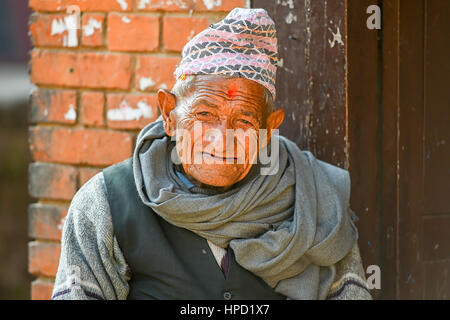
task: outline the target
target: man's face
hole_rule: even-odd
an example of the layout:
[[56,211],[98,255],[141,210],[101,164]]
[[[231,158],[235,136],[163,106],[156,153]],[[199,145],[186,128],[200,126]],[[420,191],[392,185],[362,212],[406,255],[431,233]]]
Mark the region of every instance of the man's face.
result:
[[195,180],[203,184],[220,187],[228,187],[243,179],[248,173],[256,159],[259,145],[259,135],[260,129],[266,129],[268,117],[263,86],[251,80],[240,78],[227,79],[219,76],[201,75],[196,77],[192,92],[185,97],[169,114],[166,120],[172,128],[168,131],[173,134],[173,126],[176,131],[176,148],[186,174]]

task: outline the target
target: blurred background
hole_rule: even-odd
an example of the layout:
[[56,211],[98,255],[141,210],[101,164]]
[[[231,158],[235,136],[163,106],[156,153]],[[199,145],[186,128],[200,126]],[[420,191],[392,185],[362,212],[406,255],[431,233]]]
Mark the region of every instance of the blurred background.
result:
[[29,155],[27,139],[27,110],[28,100],[32,87],[28,75],[28,63],[31,46],[27,31],[28,27],[28,19],[30,12],[28,8],[28,0],[0,0],[0,7],[0,299],[30,299],[30,283],[33,277],[27,273],[27,245],[28,241],[27,228],[27,208],[30,201],[27,188]]

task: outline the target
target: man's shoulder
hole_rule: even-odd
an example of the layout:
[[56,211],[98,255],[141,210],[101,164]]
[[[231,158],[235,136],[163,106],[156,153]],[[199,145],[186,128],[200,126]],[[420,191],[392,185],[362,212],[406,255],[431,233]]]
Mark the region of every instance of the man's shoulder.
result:
[[72,200],[72,204],[83,207],[84,206],[90,206],[94,204],[99,206],[108,204],[108,180],[112,177],[121,180],[124,174],[132,174],[131,161],[131,157],[121,162],[108,166],[96,174],[85,183],[76,193]]
[[111,173],[115,173],[128,174],[132,173],[133,159],[134,158],[130,157],[122,161],[111,165],[103,169],[103,172],[107,175]]
[[93,222],[104,222],[109,220],[110,210],[107,197],[107,192],[104,181],[104,176],[102,170],[85,183],[76,193],[71,202],[70,209],[75,216],[82,216],[87,218]]
[[120,162],[115,164],[108,167],[103,170],[103,183],[108,199],[111,192],[116,193],[123,193],[125,187],[130,186],[130,185],[134,186],[133,163],[133,159],[130,157]]
[[84,199],[88,199],[92,200],[99,199],[106,195],[106,189],[104,185],[104,178],[103,171],[100,171],[83,184],[79,190],[76,193],[71,202],[81,203],[85,203]]

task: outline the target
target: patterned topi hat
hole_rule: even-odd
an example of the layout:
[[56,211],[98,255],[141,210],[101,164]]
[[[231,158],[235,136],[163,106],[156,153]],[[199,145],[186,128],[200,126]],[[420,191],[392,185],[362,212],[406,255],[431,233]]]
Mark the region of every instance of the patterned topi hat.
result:
[[235,8],[221,21],[212,25],[198,34],[183,47],[182,58],[174,73],[176,79],[183,79],[186,75],[207,74],[222,75],[245,78],[256,81],[264,86],[271,92],[274,99],[276,94],[275,85],[277,62],[277,42],[275,25],[265,9],[253,9]]

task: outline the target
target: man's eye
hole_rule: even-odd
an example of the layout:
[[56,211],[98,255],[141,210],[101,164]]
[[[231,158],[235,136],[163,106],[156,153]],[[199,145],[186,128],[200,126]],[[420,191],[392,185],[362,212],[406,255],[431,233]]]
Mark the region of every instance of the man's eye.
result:
[[210,121],[215,119],[215,117],[213,113],[206,111],[196,112],[196,118],[201,121]]
[[239,119],[238,121],[243,124],[248,125],[252,125],[252,123],[244,119]]

